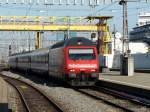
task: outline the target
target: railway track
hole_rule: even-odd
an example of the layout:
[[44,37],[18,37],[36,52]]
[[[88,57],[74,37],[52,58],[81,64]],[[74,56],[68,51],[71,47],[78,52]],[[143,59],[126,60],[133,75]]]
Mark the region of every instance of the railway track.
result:
[[26,111],[27,112],[63,112],[63,110],[51,99],[44,93],[38,89],[29,84],[28,84],[25,82],[20,81],[20,80],[4,76],[2,76],[6,82],[7,82],[15,88],[18,92],[20,96],[23,103],[24,107]]
[[145,106],[150,108],[150,100],[148,100],[148,99],[133,95],[132,95],[129,93],[122,92],[108,88],[104,87],[100,86],[102,87],[96,86],[96,89],[105,93],[118,97],[126,100],[130,100],[132,102],[140,105]]
[[95,87],[91,87],[93,88],[83,89],[85,88],[81,89],[76,89],[75,87],[75,90],[92,98],[103,102],[109,105],[119,109],[126,112],[126,111],[129,112],[149,112],[150,110],[150,105],[148,103],[140,102],[139,101],[139,100],[134,97],[135,98],[132,98],[126,95],[124,95],[118,92],[115,92],[111,90],[105,88]]
[[[104,87],[100,87],[100,85],[97,86],[88,88],[87,87],[85,88],[75,88],[75,91],[81,92],[83,94],[94,99],[94,100],[98,100],[102,103],[110,105],[110,106],[115,108],[120,111],[121,110],[127,112],[125,111],[132,112],[149,112],[150,110],[149,106],[150,102],[147,101],[134,96],[131,96],[122,92],[120,92]],[[40,79],[39,79],[41,82],[42,84],[41,77]],[[37,78],[34,79],[37,81]],[[35,112],[37,111],[32,111]],[[41,112],[40,110],[39,112]]]
[[[134,72],[141,73],[150,73],[150,69],[135,69]],[[120,69],[110,69],[110,71],[120,71]]]

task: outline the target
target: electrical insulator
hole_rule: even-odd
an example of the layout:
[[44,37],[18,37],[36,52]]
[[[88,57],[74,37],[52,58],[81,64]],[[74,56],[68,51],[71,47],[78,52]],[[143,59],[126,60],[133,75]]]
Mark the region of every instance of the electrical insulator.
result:
[[32,4],[32,0],[29,0],[28,4]]
[[22,0],[21,3],[21,4],[25,4],[25,0]]
[[16,4],[17,3],[16,0],[14,0],[13,4]]
[[92,3],[92,0],[89,0],[89,4],[91,7]]
[[41,1],[37,0],[36,4],[39,5],[41,3],[39,2]]
[[100,1],[98,0],[96,0],[96,5],[99,5],[100,3]]
[[66,3],[66,5],[70,5],[70,4],[69,0],[67,0]]
[[84,0],[81,0],[81,5],[84,5]]
[[6,0],[6,4],[10,3],[9,2],[9,0]]
[[47,0],[44,0],[44,3],[45,5],[49,3],[48,2]]
[[62,1],[60,0],[59,1],[59,5],[62,5]]
[[77,2],[78,1],[74,0],[74,5],[78,4],[77,3]]

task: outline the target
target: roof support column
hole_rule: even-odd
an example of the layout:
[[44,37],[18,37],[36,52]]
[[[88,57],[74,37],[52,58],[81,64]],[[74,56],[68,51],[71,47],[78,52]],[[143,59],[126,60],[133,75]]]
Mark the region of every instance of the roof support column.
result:
[[43,48],[42,47],[42,43],[43,33],[45,32],[40,31],[38,33],[37,31],[36,38],[35,49]]

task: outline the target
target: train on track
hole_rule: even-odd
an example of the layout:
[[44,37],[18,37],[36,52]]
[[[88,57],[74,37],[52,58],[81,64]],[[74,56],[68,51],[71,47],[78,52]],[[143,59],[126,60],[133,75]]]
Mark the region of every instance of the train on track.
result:
[[73,86],[89,86],[94,85],[94,83],[98,80],[99,76],[99,62],[97,50],[96,45],[90,40],[86,38],[82,37],[73,37],[66,40],[61,41],[51,46],[52,47],[44,48],[25,53],[20,53],[9,56],[9,65],[10,69],[17,69],[26,71],[31,72],[29,71],[37,72],[41,74],[43,74],[47,73],[49,76],[61,79]]

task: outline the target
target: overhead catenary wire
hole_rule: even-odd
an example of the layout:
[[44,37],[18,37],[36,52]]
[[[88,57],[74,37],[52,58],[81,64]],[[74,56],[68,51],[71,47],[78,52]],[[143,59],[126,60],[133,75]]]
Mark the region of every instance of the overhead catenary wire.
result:
[[26,16],[29,14],[31,9],[34,4],[34,1],[36,0],[33,0],[33,3],[29,4],[30,5],[28,9],[26,11]]
[[[30,14],[30,11],[33,11],[34,10],[34,3],[31,4],[31,3],[29,4],[30,7],[28,7],[27,11],[26,11],[26,15],[29,15]],[[108,10],[110,7],[113,6],[115,3],[109,4],[109,5],[107,5],[106,7],[103,7],[102,9],[99,9],[99,11],[104,11],[104,10]],[[14,5],[11,5],[6,7],[10,7],[11,8],[11,6],[14,6]],[[147,7],[144,7],[144,6],[142,8],[148,8],[148,6]],[[63,9],[60,10],[60,11],[63,11]],[[64,9],[64,10],[68,10],[68,9]],[[118,9],[118,10],[121,10],[121,9]],[[15,9],[15,7],[13,7]],[[132,8],[133,10],[134,8]],[[140,9],[139,7],[138,9]],[[129,15],[131,15],[129,14]],[[34,1],[34,0],[33,0]],[[113,0],[112,1],[113,1]],[[140,0],[141,1],[141,0]],[[28,5],[27,5],[28,6]],[[129,9],[130,9],[130,8]],[[58,9],[59,10],[59,9]],[[76,10],[76,9],[75,10]],[[85,9],[86,10],[86,9]]]
[[[21,4],[21,7],[18,6],[14,7],[11,6],[15,6],[13,5],[7,6],[6,4],[6,6],[2,4],[1,3],[1,8],[13,9],[16,10],[14,9],[18,10],[16,9],[22,10],[26,9],[26,14],[27,16],[29,12],[30,14],[30,11],[35,11],[39,12],[39,9],[41,8],[35,7],[35,4],[31,2],[32,3],[25,5],[23,8]],[[64,9],[66,8],[56,8],[52,7],[54,8],[50,7],[47,7],[47,10],[51,11],[52,10],[52,11],[56,10],[54,11],[70,11],[73,10],[71,11],[75,10],[74,11],[78,10],[76,11],[80,10],[80,8],[78,9],[75,8],[74,10],[73,8],[68,10],[68,8]],[[97,10],[97,12],[101,11],[105,11],[109,9],[111,5],[112,7],[115,3],[119,3],[117,2],[111,2],[113,3],[109,4],[102,8]],[[91,9],[88,10],[88,7],[87,9],[85,8],[86,9],[81,8],[81,11],[88,11]],[[144,7],[140,7],[143,8],[148,8],[148,6]],[[111,9],[114,10],[122,10],[120,9]],[[131,9],[135,9],[133,8],[128,8]],[[50,10],[48,9],[52,9],[51,10]],[[27,7],[28,6],[30,7]],[[32,10],[31,9],[32,7]]]

